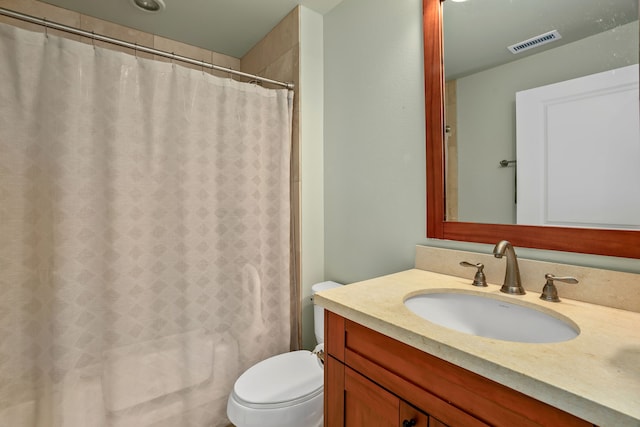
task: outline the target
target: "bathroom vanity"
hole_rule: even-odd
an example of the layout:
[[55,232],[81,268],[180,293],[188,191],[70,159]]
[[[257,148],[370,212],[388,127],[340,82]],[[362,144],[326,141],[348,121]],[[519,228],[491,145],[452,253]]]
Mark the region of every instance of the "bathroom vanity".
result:
[[559,426],[592,427],[593,424],[459,367],[409,346],[331,312],[326,313],[327,332],[334,338],[326,346],[327,354],[325,369],[327,380],[325,387],[327,412],[325,416],[326,426],[363,426],[367,425],[410,426],[455,426],[476,427],[500,425],[509,426]]
[[[517,296],[501,294],[497,285],[490,285],[486,288],[473,288],[469,279],[416,269],[345,286],[316,295],[315,303],[327,308],[325,323],[325,423],[326,427],[343,426],[503,426],[640,426],[640,330],[640,313],[565,299],[558,303],[541,302],[538,293],[527,291],[527,295]],[[567,341],[550,343],[529,343],[505,341],[463,333],[431,323],[411,312],[404,304],[405,299],[418,294],[441,291],[484,294],[488,297],[528,306],[573,321],[579,330],[578,336]]]

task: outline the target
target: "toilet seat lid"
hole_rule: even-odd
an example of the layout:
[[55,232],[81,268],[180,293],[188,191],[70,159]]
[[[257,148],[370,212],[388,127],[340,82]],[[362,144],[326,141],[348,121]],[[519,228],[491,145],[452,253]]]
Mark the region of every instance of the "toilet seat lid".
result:
[[306,350],[301,350],[277,355],[257,363],[242,374],[235,383],[233,393],[237,399],[250,406],[267,404],[272,405],[292,404],[318,394],[322,392],[323,384],[323,370],[316,355]]

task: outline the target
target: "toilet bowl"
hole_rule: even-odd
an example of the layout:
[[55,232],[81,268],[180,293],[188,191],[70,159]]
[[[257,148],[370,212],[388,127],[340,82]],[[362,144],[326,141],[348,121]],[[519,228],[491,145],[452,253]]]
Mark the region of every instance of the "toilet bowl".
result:
[[[321,427],[323,423],[323,396],[324,380],[323,365],[313,351],[301,350],[276,355],[260,362],[245,371],[236,381],[227,403],[227,417],[237,427]],[[324,338],[324,311],[322,307],[314,306],[314,328],[318,345],[315,350],[323,349]],[[341,286],[335,282],[322,282],[312,286],[312,293]]]

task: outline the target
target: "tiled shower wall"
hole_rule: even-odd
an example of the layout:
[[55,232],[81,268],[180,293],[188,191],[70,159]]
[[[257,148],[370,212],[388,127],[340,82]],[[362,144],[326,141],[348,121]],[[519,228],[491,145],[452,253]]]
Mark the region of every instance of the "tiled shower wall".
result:
[[299,58],[300,8],[296,7],[241,59],[241,70],[245,72],[295,84],[294,96],[291,163],[292,234],[293,241],[291,257],[292,261],[291,276],[291,299],[297,303],[292,306],[292,319],[298,319],[297,324],[291,326],[293,349],[297,349],[296,343],[302,343],[301,330],[300,285],[301,281],[300,270],[301,243],[300,236],[300,220],[301,216],[300,191],[301,187],[299,154],[300,138],[300,128],[299,124],[300,110]]
[[[60,8],[49,4],[34,0],[0,0],[0,6],[8,9],[53,21],[66,25],[131,42],[203,61],[230,68],[240,69],[240,60],[232,57],[182,43],[155,35],[143,32],[72,11]],[[0,15],[0,21],[38,32],[44,31],[43,27],[6,17]],[[95,41],[95,45],[125,52],[131,54],[136,54],[141,57],[152,58],[152,55],[98,41]],[[48,28],[47,33],[57,35],[89,43],[94,43],[91,39],[53,30]],[[185,66],[198,69],[199,67],[184,63],[180,64]],[[220,76],[225,76],[225,73],[213,71]],[[165,61],[171,60],[161,57],[154,58]]]
[[456,93],[457,91],[456,80],[445,82],[445,116],[447,129],[446,140],[446,156],[447,160],[445,181],[446,189],[446,219],[449,221],[458,221],[458,155],[457,132],[457,110]]
[[[291,172],[292,230],[292,262],[291,275],[292,301],[299,301],[300,270],[298,261],[300,256],[300,190],[299,155],[299,7],[295,8],[241,59],[236,58],[102,20],[35,0],[0,0],[1,7],[100,34],[202,61],[237,70],[295,84]],[[71,34],[49,29],[47,33],[57,35],[142,57],[166,61],[170,59],[153,55]],[[33,31],[44,32],[44,27],[0,15],[0,21]],[[301,342],[300,325],[292,325],[292,343]],[[229,77],[228,73],[211,70],[204,70],[220,77]],[[292,309],[295,319],[300,319],[299,308],[296,304]],[[201,67],[184,63],[178,64],[196,69]]]

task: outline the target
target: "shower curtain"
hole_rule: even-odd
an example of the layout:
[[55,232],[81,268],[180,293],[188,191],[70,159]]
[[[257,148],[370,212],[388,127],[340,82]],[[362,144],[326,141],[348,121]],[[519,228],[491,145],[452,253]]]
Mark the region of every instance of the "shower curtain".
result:
[[290,348],[289,252],[290,244],[289,167],[293,94],[286,90],[271,90],[167,63],[145,59],[62,38],[0,25],[0,292],[0,427],[201,426],[226,426],[226,399],[237,376],[252,363]]

